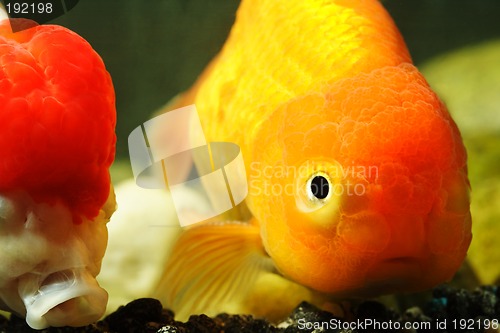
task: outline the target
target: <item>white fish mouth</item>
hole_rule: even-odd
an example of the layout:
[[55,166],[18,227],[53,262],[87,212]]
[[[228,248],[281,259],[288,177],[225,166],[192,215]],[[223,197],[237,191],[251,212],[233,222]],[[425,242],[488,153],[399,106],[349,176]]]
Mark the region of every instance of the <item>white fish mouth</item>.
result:
[[26,320],[29,326],[35,329],[42,329],[51,326],[81,326],[89,324],[98,320],[104,314],[108,296],[105,290],[100,287],[94,277],[87,270],[80,268],[75,268],[56,272],[48,275],[42,280],[39,275],[30,274],[22,279],[19,284],[18,292],[26,307]]

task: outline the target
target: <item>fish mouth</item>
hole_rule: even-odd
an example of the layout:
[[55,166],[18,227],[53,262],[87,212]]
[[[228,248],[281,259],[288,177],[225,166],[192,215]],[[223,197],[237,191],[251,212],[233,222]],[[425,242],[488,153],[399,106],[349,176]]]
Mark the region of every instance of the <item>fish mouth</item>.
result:
[[368,290],[373,290],[379,294],[390,292],[395,292],[401,290],[409,290],[408,286],[413,284],[421,280],[423,272],[419,259],[415,257],[408,257],[404,256],[385,259],[372,266],[366,274],[366,286]]
[[423,271],[419,259],[415,257],[395,257],[381,260],[369,267],[362,282],[358,286],[340,293],[336,293],[337,296],[343,297],[366,298],[377,297],[384,294],[389,294],[397,292],[409,291],[413,290],[412,286],[417,285],[422,278]]
[[21,281],[18,292],[25,305],[27,322],[33,329],[41,329],[51,326],[83,326],[98,320],[105,310],[108,295],[98,284],[93,276],[87,270],[80,268],[59,271],[52,273],[42,278],[34,274],[28,276]]

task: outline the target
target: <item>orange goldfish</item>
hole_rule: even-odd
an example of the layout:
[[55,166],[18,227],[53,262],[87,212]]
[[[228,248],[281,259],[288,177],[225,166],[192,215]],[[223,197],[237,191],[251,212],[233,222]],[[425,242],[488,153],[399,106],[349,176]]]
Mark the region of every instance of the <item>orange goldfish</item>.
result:
[[[472,237],[465,149],[458,129],[446,108],[414,65],[400,33],[384,7],[376,0],[329,0],[285,1],[243,0],[237,13],[236,21],[223,48],[194,85],[178,102],[177,107],[195,102],[208,141],[224,141],[238,143],[244,156],[249,192],[246,201],[251,217],[241,222],[223,221],[187,228],[177,242],[155,295],[182,317],[194,313],[214,314],[234,309],[277,319],[283,302],[272,294],[285,291],[313,299],[374,296],[388,293],[425,290],[452,278],[464,259]],[[264,273],[280,278],[286,287],[260,292],[259,301],[253,295]],[[233,304],[250,300],[261,303],[242,307]]]

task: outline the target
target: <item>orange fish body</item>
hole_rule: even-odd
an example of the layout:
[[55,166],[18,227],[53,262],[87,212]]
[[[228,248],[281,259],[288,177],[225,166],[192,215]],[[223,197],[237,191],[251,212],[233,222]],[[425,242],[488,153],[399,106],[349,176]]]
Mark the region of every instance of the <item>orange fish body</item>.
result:
[[[166,305],[181,313],[218,311],[207,298],[215,296],[205,296],[217,279],[226,279],[227,290],[234,290],[239,278],[235,271],[248,270],[237,265],[231,267],[230,273],[221,273],[231,260],[255,264],[249,253],[261,247],[262,260],[271,259],[273,267],[283,276],[317,292],[337,297],[368,296],[394,292],[423,290],[450,279],[462,263],[471,240],[466,153],[458,130],[445,107],[413,64],[403,40],[388,13],[376,0],[284,1],[247,1],[242,2],[229,38],[220,53],[180,104],[195,102],[208,141],[230,141],[240,145],[245,163],[249,192],[246,202],[253,216],[252,223],[244,226],[227,224],[196,227],[187,230],[177,244],[158,290]],[[234,244],[224,240],[226,232],[238,239],[241,246],[226,246],[231,254],[222,262],[224,247],[215,244]],[[193,248],[205,256],[195,256]]]

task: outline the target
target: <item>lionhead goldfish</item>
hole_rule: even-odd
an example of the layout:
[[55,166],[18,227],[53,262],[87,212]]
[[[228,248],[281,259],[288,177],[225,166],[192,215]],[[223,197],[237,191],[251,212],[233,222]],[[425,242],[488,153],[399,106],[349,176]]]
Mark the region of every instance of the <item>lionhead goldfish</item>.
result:
[[273,289],[256,305],[230,307],[235,303],[255,299],[255,288],[265,271],[281,275],[289,282],[291,296],[300,284],[313,294],[328,297],[363,297],[395,292],[424,290],[452,278],[464,259],[472,237],[465,149],[458,129],[445,107],[413,64],[403,39],[389,15],[377,0],[248,1],[243,0],[237,13],[236,21],[222,50],[176,106],[196,103],[207,140],[236,142],[241,148],[245,162],[249,192],[246,202],[252,217],[244,223],[222,222],[188,228],[177,242],[156,295],[182,317],[195,312],[214,313],[236,309],[274,318],[281,301],[272,297]]
[[98,284],[95,278],[99,272],[107,241],[106,224],[115,208],[115,200],[108,170],[114,159],[116,137],[114,131],[116,120],[114,92],[111,78],[99,56],[83,38],[63,27],[50,25],[38,26],[29,20],[20,20],[15,23],[31,28],[13,33],[7,19],[0,22],[0,137],[0,287],[0,309],[11,311],[26,317],[27,324],[37,329],[53,326],[79,326],[89,324],[99,319],[105,311],[108,294]]

